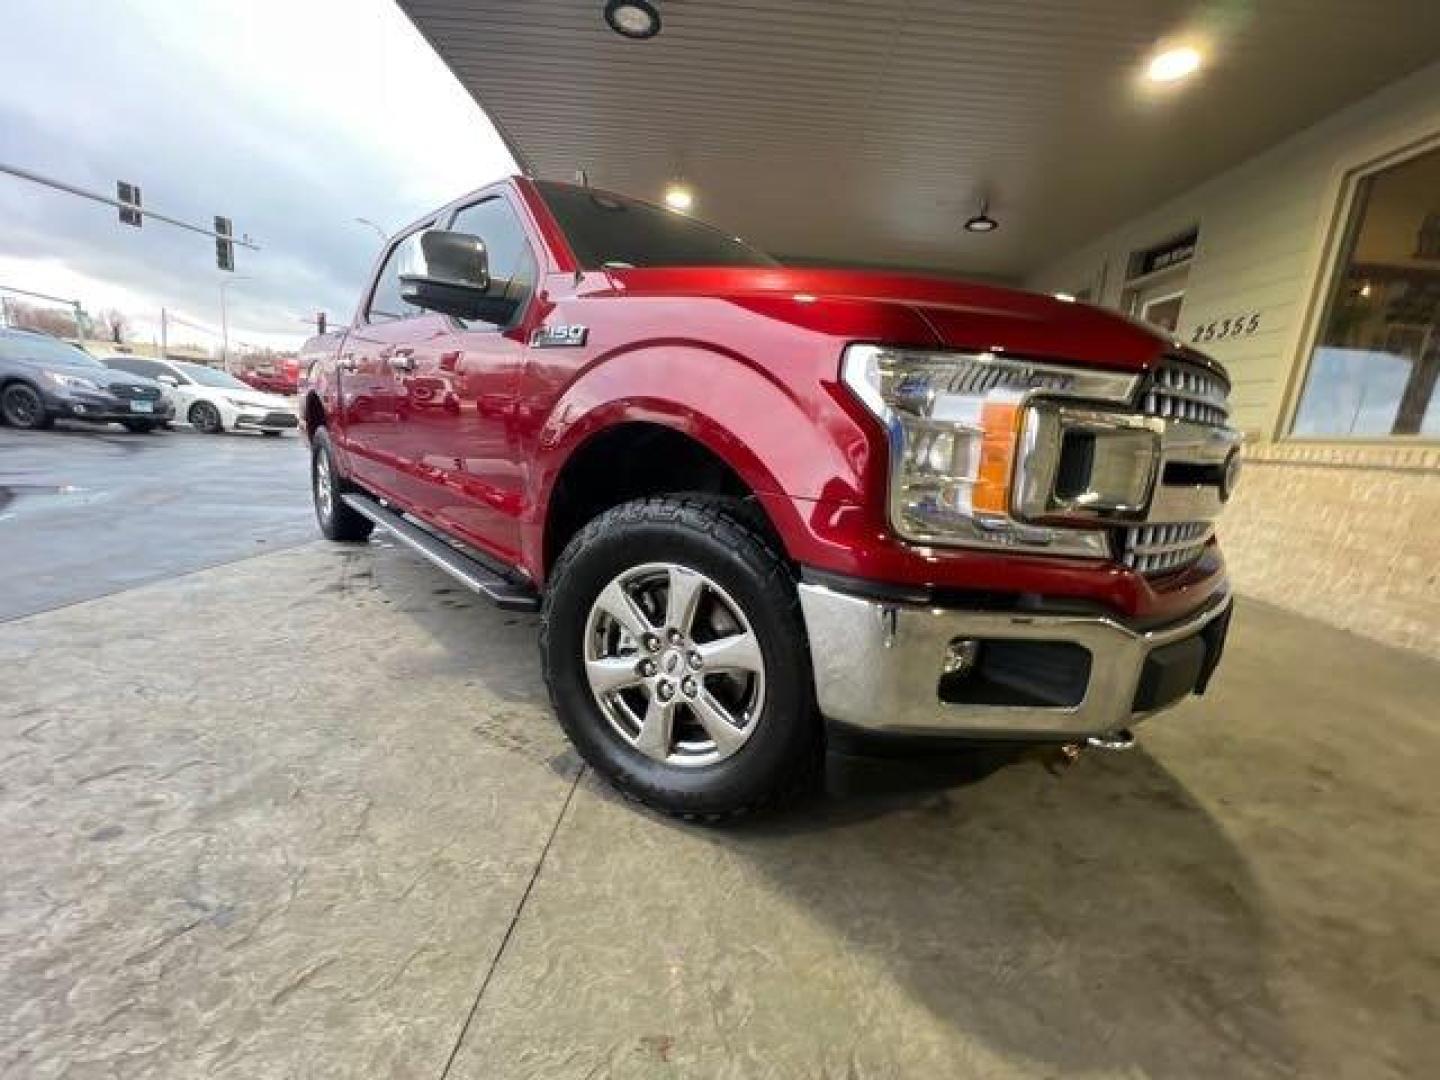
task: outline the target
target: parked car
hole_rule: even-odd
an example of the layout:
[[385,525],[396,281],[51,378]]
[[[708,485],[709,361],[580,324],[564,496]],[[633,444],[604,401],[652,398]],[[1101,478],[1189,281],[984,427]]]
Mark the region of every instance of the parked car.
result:
[[[1236,481],[1240,435],[1228,423],[1229,380],[1220,365],[1170,336],[1085,304],[925,275],[785,267],[729,235],[662,208],[587,188],[515,178],[430,213],[387,246],[347,332],[306,345],[303,414],[319,528],[334,541],[363,542],[376,523],[470,586],[507,607],[539,610],[542,669],[558,719],[587,761],[629,795],[672,813],[718,819],[765,805],[808,781],[819,763],[825,725],[873,734],[1128,747],[1132,724],[1206,687],[1223,651],[1232,602],[1212,526]],[[428,408],[440,385],[455,408]]]
[[292,396],[298,392],[298,383],[295,377],[287,375],[283,372],[248,371],[239,373],[237,378],[253,389],[281,395]]
[[268,436],[276,436],[299,426],[293,403],[277,395],[256,390],[223,371],[194,363],[129,356],[111,356],[104,361],[112,368],[150,377],[164,385],[173,404],[176,418],[208,434],[239,430],[256,430]]
[[22,329],[0,328],[0,419],[16,428],[43,429],[62,418],[100,424],[119,423],[132,432],[145,433],[170,420],[174,410],[164,395],[162,386],[149,378],[116,374],[85,350],[47,334]]

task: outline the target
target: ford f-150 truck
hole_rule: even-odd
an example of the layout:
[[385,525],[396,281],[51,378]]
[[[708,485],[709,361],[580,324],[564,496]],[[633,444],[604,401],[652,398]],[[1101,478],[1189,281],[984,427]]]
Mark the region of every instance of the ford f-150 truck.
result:
[[559,721],[585,758],[627,794],[672,813],[717,819],[766,805],[813,778],[827,731],[1125,746],[1131,724],[1204,688],[1220,657],[1232,604],[1212,527],[1237,478],[1240,436],[1228,423],[1226,372],[1170,336],[1084,304],[930,276],[784,266],[734,237],[672,211],[599,190],[520,177],[496,183],[427,216],[389,241],[349,327],[306,344],[302,406],[319,528],[333,541],[363,542],[376,524],[501,606],[540,611],[542,667]]

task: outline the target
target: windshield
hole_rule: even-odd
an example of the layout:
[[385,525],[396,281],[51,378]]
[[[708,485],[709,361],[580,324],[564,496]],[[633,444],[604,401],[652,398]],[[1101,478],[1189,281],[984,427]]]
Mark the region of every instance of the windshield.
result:
[[174,362],[174,366],[197,384],[210,387],[245,390],[253,389],[240,380],[222,371],[201,365],[184,362]]
[[649,267],[777,266],[773,258],[720,230],[670,210],[600,191],[552,182],[540,182],[536,185],[583,268],[594,270],[606,266]]
[[22,334],[0,334],[0,358],[11,360],[26,360],[44,365],[94,368],[106,366],[79,347],[44,334]]

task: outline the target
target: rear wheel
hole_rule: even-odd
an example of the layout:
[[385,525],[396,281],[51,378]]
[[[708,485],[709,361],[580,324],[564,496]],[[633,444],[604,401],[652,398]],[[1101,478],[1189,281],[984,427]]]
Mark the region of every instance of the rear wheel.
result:
[[14,427],[32,430],[48,428],[54,420],[47,412],[40,394],[32,387],[24,383],[13,383],[0,392],[0,415],[6,423]]
[[626,794],[668,813],[716,821],[765,807],[811,785],[821,760],[822,731],[813,702],[810,660],[792,574],[763,536],[719,500],[689,497],[641,500],[613,509],[583,528],[558,561],[545,602],[540,643],[547,684],[561,724],[586,760]]
[[223,430],[223,421],[217,408],[212,403],[201,401],[192,405],[188,413],[188,420],[197,429],[206,434],[220,434]]
[[312,492],[317,520],[323,535],[332,541],[348,543],[361,543],[367,541],[374,527],[373,522],[344,503],[341,498],[345,486],[336,469],[327,432],[322,427],[315,430],[312,436],[311,463]]

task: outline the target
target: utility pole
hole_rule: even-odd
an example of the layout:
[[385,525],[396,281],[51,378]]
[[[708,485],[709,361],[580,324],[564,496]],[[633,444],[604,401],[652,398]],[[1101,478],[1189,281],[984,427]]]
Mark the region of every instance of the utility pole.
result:
[[228,314],[226,294],[227,287],[237,281],[251,279],[242,275],[222,280],[219,287],[220,292],[222,333],[222,368],[230,374],[230,366],[228,336]]
[[168,338],[167,315],[166,309],[162,306],[160,316],[160,359],[165,360],[168,356]]

